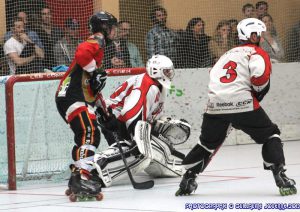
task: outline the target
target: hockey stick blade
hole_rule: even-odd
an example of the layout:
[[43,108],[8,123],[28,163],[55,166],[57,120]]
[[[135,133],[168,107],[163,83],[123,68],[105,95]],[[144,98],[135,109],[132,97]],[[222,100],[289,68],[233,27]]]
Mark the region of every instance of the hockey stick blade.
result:
[[[131,182],[134,188],[134,189],[138,189],[143,190],[152,188],[154,185],[154,181],[152,180],[147,181],[143,182],[137,182],[134,180],[126,159],[122,148],[120,143],[118,139],[116,139],[117,141],[117,145],[121,154],[122,159],[125,165],[125,167]],[[117,137],[117,134],[116,136],[114,132],[114,137]]]

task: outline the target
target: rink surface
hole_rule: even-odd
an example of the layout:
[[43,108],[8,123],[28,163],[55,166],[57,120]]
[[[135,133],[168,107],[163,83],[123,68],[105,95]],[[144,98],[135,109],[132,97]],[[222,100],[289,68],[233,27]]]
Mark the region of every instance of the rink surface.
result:
[[[178,197],[174,195],[180,182],[180,178],[156,179],[154,188],[147,190],[134,190],[128,181],[124,181],[110,188],[103,189],[104,199],[100,202],[96,201],[88,202],[71,202],[64,194],[66,187],[67,181],[59,184],[41,184],[21,186],[15,191],[10,191],[0,188],[0,211],[23,212],[61,212],[75,212],[84,211],[91,212],[95,211],[108,212],[129,211],[140,212],[193,211],[286,211],[293,212],[300,211],[300,194],[281,197],[276,186],[271,172],[263,170],[260,145],[250,144],[249,145],[229,146],[222,147],[212,161],[204,173],[197,178],[198,188],[195,193],[190,196]],[[287,175],[296,180],[299,194],[300,186],[300,141],[292,141],[284,143],[284,148],[286,160]],[[227,209],[200,209],[196,208],[211,207],[213,204],[220,204],[221,207],[227,207]],[[136,181],[143,181],[150,178],[143,173],[135,177]],[[257,207],[253,210],[247,209],[239,209],[240,203],[247,207]],[[299,209],[283,209],[289,204],[293,204],[293,207],[299,207]],[[194,202],[194,210],[188,209]],[[283,206],[280,210],[273,207]],[[263,209],[268,206],[274,209]],[[233,210],[228,208],[233,206]]]

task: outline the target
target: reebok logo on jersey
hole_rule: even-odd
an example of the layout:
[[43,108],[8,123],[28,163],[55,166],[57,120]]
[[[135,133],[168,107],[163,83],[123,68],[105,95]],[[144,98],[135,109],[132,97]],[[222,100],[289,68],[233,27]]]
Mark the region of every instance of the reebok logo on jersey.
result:
[[216,103],[216,106],[219,107],[226,107],[233,106],[233,102],[227,102],[229,103],[226,102],[224,103]]

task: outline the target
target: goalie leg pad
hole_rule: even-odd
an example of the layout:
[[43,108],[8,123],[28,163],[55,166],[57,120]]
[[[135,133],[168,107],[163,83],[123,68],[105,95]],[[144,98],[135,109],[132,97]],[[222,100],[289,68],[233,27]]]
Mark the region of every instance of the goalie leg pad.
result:
[[135,134],[134,139],[141,154],[145,156],[145,158],[152,160],[153,156],[151,145],[151,141],[150,137],[151,133],[151,125],[148,123],[144,121],[138,121],[135,128]]
[[153,155],[153,159],[150,164],[145,170],[145,172],[154,177],[176,177],[181,176],[184,174],[185,170],[182,164],[182,159],[173,154],[172,155],[172,150],[171,146],[167,143],[154,136],[151,136],[151,144]]
[[[107,187],[111,186],[114,183],[118,181],[127,177],[128,175],[125,166],[118,148],[116,144],[112,144],[108,149],[96,154],[95,155],[93,164],[96,169],[98,173],[99,178],[101,179],[103,184]],[[126,141],[120,141],[121,145],[129,167],[133,175],[134,174],[144,170],[148,166],[151,161],[138,152],[136,144],[133,146]]]

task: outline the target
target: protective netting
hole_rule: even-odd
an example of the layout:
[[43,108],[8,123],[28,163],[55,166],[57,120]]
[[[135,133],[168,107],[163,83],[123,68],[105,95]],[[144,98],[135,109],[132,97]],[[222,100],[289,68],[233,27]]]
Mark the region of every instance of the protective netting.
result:
[[[210,67],[220,55],[230,48],[238,44],[234,24],[245,17],[242,9],[251,16],[258,17],[257,13],[266,11],[266,4],[260,3],[256,5],[258,1],[214,0],[149,0],[145,1],[133,0],[32,0],[8,0],[0,2],[2,30],[0,30],[2,38],[0,56],[0,75],[28,73],[62,70],[69,65],[77,45],[89,36],[88,19],[95,11],[104,10],[109,11],[121,21],[116,38],[105,49],[104,68],[136,67],[144,66],[148,58],[153,54],[163,54],[169,56],[174,62],[176,68],[195,68]],[[15,86],[17,104],[15,105],[16,127],[16,164],[18,180],[29,179],[36,179],[44,176],[49,177],[67,170],[70,162],[70,150],[73,144],[71,131],[67,127],[57,113],[54,102],[54,93],[58,82],[29,83],[20,83]],[[263,37],[261,45],[269,52],[273,62],[300,62],[300,1],[268,0],[268,13],[272,16],[259,16],[267,25],[268,31]],[[7,178],[7,147],[5,142],[0,147],[0,184],[6,184]],[[0,103],[0,140],[6,141],[5,105]],[[18,37],[18,28],[15,21],[21,18],[25,24],[24,35]],[[36,45],[21,46],[17,44],[20,37],[26,37]],[[13,61],[10,53],[15,53],[24,60],[16,66]],[[0,102],[5,103],[4,84],[0,84]],[[181,96],[186,87],[180,88],[175,87],[176,95]],[[163,21],[157,21],[166,17],[166,27]],[[113,90],[108,87],[107,92]],[[108,86],[118,86],[112,84]]]
[[[269,53],[273,62],[285,62],[300,61],[299,35],[300,31],[300,1],[270,0],[266,3],[251,0],[247,1],[226,0],[206,0],[202,1],[192,0],[185,1],[179,0],[151,0],[147,1],[131,0],[122,1],[98,0],[89,0],[85,1],[79,0],[30,0],[26,1],[12,0],[0,2],[1,9],[6,16],[6,28],[2,28],[3,42],[3,47],[12,34],[18,34],[15,22],[17,16],[25,22],[25,33],[28,39],[40,47],[39,52],[32,46],[28,45],[24,46],[14,45],[16,41],[10,41],[1,53],[1,75],[12,73],[24,73],[41,72],[59,65],[68,65],[72,59],[77,44],[86,39],[89,33],[88,26],[88,19],[94,11],[106,10],[112,13],[121,21],[117,35],[113,42],[106,47],[106,56],[104,60],[104,67],[108,68],[144,66],[147,59],[153,54],[164,54],[170,57],[174,61],[176,68],[190,68],[209,67],[228,49],[239,44],[235,28],[237,22],[246,16],[259,17],[266,23],[268,31],[263,35],[261,44]],[[18,55],[31,63],[19,62],[17,67],[8,54],[15,51],[19,52]],[[29,59],[32,55],[33,59]]]

